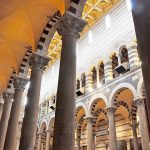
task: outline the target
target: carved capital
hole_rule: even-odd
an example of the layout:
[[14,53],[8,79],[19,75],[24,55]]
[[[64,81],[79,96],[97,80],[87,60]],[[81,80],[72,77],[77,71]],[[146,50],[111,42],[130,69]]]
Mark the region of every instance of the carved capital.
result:
[[85,20],[84,22],[84,20],[69,12],[66,12],[62,17],[59,22],[57,26],[56,26],[58,33],[64,37],[66,35],[71,35],[77,38],[81,37],[80,36],[80,34],[79,34],[83,29],[86,24],[87,24]]
[[118,107],[112,106],[106,108],[108,116],[109,115],[110,115],[114,114],[117,108]]
[[131,130],[136,130],[139,125],[139,123],[135,122],[131,123],[128,125],[133,129]]
[[46,69],[46,65],[47,66],[50,59],[49,57],[45,56],[42,55],[38,53],[34,53],[31,58],[29,62],[29,64],[32,68],[33,66],[42,71],[44,71]]
[[144,106],[144,99],[142,98],[138,98],[134,99],[134,102],[137,107],[140,106]]
[[90,116],[88,117],[83,118],[88,122],[86,123],[93,123],[93,121],[94,117]]
[[29,80],[26,78],[21,77],[17,76],[14,78],[14,85],[15,89],[18,89],[24,91],[25,88]]
[[3,103],[0,102],[0,111],[2,111],[3,107]]
[[12,92],[5,92],[3,95],[4,102],[13,102],[13,100],[14,92],[10,91]]

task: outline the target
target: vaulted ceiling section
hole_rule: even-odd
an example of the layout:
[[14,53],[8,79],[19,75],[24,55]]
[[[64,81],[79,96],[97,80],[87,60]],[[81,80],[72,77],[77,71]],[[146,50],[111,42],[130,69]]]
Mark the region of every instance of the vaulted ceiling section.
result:
[[0,18],[0,91],[7,88],[6,87],[9,79],[13,71],[15,70],[17,74],[18,71],[23,58],[28,47],[32,47],[33,51],[36,51],[36,46],[40,37],[42,31],[46,25],[49,19],[55,12],[59,10],[63,14],[65,10],[65,7],[67,7],[69,0],[16,0],[0,0],[0,11],[1,9]]

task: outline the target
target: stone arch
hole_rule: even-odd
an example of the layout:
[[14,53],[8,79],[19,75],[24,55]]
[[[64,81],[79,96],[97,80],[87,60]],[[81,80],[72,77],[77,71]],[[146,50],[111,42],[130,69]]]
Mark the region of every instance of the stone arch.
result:
[[[131,115],[131,112],[132,106],[131,109],[125,101],[117,101],[119,102],[115,102],[117,103],[115,104],[117,108],[120,108],[120,106],[124,107],[126,110],[128,114],[129,115],[126,115],[128,119]],[[132,105],[133,105],[133,104],[132,103]]]
[[[85,103],[81,102],[80,102],[76,104],[76,110],[82,108],[84,109],[85,113],[86,116],[88,112],[87,111],[88,109]],[[76,112],[77,114],[77,111]]]
[[84,121],[84,119],[86,115],[86,111],[87,109],[84,103],[80,102],[76,107],[76,128],[77,132],[76,130],[77,136],[77,138],[81,138],[81,135],[82,125]]
[[47,128],[48,126],[47,130],[51,130],[55,119],[55,114],[53,114],[50,118],[48,124],[48,125]]
[[134,101],[131,108],[130,120],[131,118],[133,122],[136,121],[137,113],[138,108],[137,107]]
[[47,130],[48,123],[47,125],[47,120],[45,118],[40,124],[40,130],[41,132],[44,125],[45,124]]
[[49,45],[56,31],[55,25],[57,24],[61,16],[61,15],[60,11],[57,11],[50,19],[47,24],[42,33],[37,46],[37,52],[45,54],[47,54],[47,51],[49,47]]
[[114,88],[110,94],[109,99],[109,106],[113,106],[114,103],[116,98],[120,93],[121,92],[127,89],[131,90],[132,93],[135,98],[137,94],[135,87],[131,84],[129,83],[121,83],[119,84]]
[[72,0],[70,6],[68,10],[72,13],[78,15],[76,16],[81,17],[82,15],[82,11],[83,13],[84,7],[85,5],[87,0]]
[[118,101],[116,104],[117,107],[124,106],[122,107],[126,108],[129,113],[130,113],[130,109],[127,103],[123,101]]
[[93,103],[97,101],[99,99],[103,100],[106,106],[108,105],[108,98],[104,95],[100,93],[96,94],[91,98],[91,99],[89,103],[88,112],[90,115],[90,111],[91,113]]
[[106,121],[108,121],[107,113],[106,110],[105,110],[101,108],[100,108],[93,114],[94,116],[93,126],[95,129],[97,122],[98,117],[101,115],[102,112],[105,116],[106,118]]
[[138,84],[137,85],[137,92],[138,96],[142,96],[143,97],[144,96],[145,98],[145,93],[143,93],[143,89],[144,85],[143,81],[143,77],[142,76],[139,80]]

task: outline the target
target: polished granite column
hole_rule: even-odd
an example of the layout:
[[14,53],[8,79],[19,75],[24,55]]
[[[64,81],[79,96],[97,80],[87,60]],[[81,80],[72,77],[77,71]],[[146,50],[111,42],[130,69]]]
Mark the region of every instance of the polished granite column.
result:
[[22,102],[23,93],[25,88],[28,81],[27,79],[20,76],[16,76],[14,80],[14,86],[15,90],[14,97],[14,101],[12,105],[9,121],[7,131],[6,137],[5,141],[4,150],[16,150],[16,141],[18,130],[18,126],[20,114]]
[[27,104],[25,108],[25,115],[24,117],[22,129],[19,150],[33,150],[34,148],[36,132],[36,127],[38,118],[39,108],[39,101],[40,95],[41,83],[43,71],[48,63],[49,62],[49,58],[40,54],[36,53],[34,53],[32,58],[31,59],[30,63],[32,71],[31,72],[30,85],[27,96]]
[[115,118],[115,114],[116,108],[114,107],[109,107],[108,106],[107,111],[109,122],[109,149],[112,150],[117,150],[117,140],[116,133]]
[[58,83],[58,87],[56,105],[55,119],[54,130],[54,145],[53,149],[58,150],[74,150],[75,144],[75,113],[76,93],[75,95],[76,89],[76,46],[77,40],[79,37],[79,32],[82,31],[82,30],[86,23],[75,15],[69,12],[66,12],[62,17],[57,27],[58,33],[63,36],[62,37],[62,49],[60,61],[59,79]]
[[149,129],[149,137],[150,135],[150,49],[149,51],[150,47],[150,0],[131,0],[132,4],[133,19],[134,21],[135,29],[137,38],[138,46],[138,50],[140,57],[142,63],[141,63],[143,75],[145,91],[146,91],[146,96],[147,98],[145,100],[146,111],[148,123]]
[[14,95],[13,91],[9,91],[11,92],[5,92],[3,96],[4,100],[3,112],[2,113],[0,124],[0,150],[3,150],[5,139],[7,130],[8,124],[9,119],[12,105],[13,99],[13,95]]
[[150,150],[149,139],[148,131],[147,120],[146,115],[144,102],[144,98],[137,98],[135,99],[134,100],[136,105],[138,109],[139,123],[139,127],[141,136],[142,150]]

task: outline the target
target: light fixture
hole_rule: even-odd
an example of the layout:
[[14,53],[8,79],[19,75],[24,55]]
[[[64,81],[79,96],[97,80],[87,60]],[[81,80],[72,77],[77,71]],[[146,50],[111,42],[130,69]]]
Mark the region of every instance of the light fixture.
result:
[[110,27],[111,22],[110,19],[110,15],[106,15],[105,20],[106,29],[109,29]]
[[132,9],[132,5],[131,0],[126,0],[126,3],[128,11],[131,11]]
[[88,43],[91,44],[93,40],[93,34],[91,30],[89,30],[88,35]]

